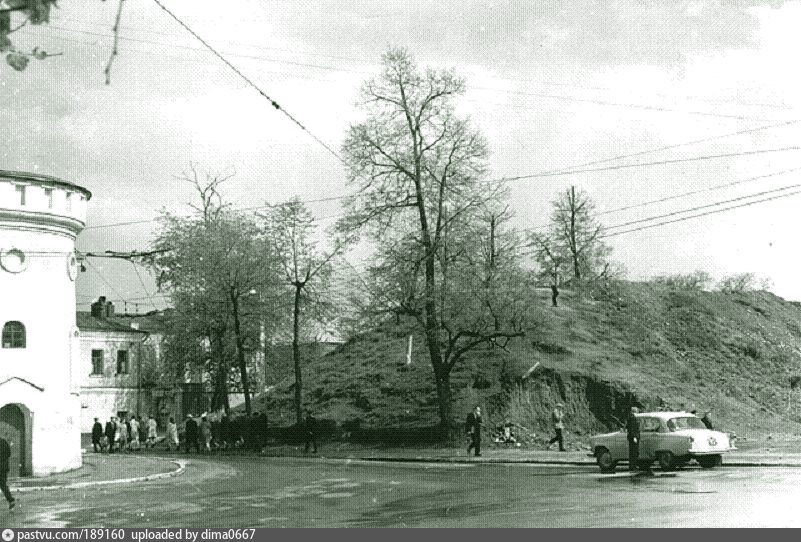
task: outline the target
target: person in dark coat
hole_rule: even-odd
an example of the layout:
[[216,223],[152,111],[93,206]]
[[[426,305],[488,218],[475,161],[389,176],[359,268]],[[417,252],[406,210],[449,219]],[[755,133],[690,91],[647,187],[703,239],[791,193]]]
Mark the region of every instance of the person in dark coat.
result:
[[221,445],[223,449],[227,449],[232,445],[231,425],[230,421],[227,415],[222,415],[219,426],[220,437]]
[[92,427],[92,441],[94,452],[97,453],[102,450],[102,442],[104,434],[103,427],[98,418],[94,418],[94,423]]
[[308,453],[311,447],[313,449],[312,453],[317,453],[316,430],[316,420],[310,411],[307,411],[304,425],[305,441],[304,453]]
[[481,428],[482,420],[480,407],[476,406],[473,412],[468,415],[466,420],[465,429],[470,438],[470,442],[467,448],[467,454],[470,454],[471,449],[475,449],[475,457],[481,457]]
[[13,509],[15,505],[15,500],[12,496],[7,483],[7,479],[10,468],[9,462],[11,454],[11,443],[0,436],[0,489],[8,503],[9,510]]
[[105,435],[108,442],[108,453],[113,453],[116,433],[117,429],[115,418],[112,416],[105,426]]
[[198,424],[189,413],[185,423],[185,452],[190,453],[190,447],[194,446],[197,453],[200,453]]
[[639,466],[639,456],[640,430],[639,421],[636,416],[639,411],[638,407],[632,407],[626,423],[627,435],[629,454],[629,470],[633,472],[637,471]]
[[713,425],[711,416],[711,412],[707,411],[701,419],[702,423],[704,424],[706,428],[710,430],[714,430],[714,426]]

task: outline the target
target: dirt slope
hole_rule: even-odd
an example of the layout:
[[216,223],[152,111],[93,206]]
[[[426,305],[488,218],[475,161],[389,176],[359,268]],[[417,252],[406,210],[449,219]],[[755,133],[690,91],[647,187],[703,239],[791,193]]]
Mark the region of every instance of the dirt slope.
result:
[[[491,425],[507,418],[541,435],[549,431],[549,413],[557,401],[565,402],[571,434],[586,434],[614,426],[635,399],[651,409],[665,402],[673,408],[711,409],[720,425],[743,436],[801,434],[801,390],[790,395],[789,378],[801,373],[801,307],[764,291],[732,294],[675,290],[663,285],[644,283],[620,283],[590,298],[563,291],[558,308],[549,307],[548,291],[532,292],[531,304],[542,309],[540,319],[507,351],[487,348],[477,351],[455,369],[452,380],[455,414],[460,421],[474,403],[484,405]],[[437,424],[437,408],[431,370],[421,335],[415,335],[411,366],[406,364],[406,346],[411,327],[393,321],[361,334],[327,354],[304,362],[304,397],[320,418],[344,422],[359,421],[363,427],[419,427]],[[285,384],[257,398],[258,409],[265,408],[275,422],[292,423],[292,387]],[[519,379],[537,361],[541,365],[526,382]]]

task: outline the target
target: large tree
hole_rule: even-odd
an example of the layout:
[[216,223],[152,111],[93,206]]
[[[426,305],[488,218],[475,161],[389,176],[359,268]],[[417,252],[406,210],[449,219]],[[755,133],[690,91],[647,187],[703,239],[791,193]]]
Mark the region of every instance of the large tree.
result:
[[332,269],[332,259],[345,247],[344,243],[335,243],[334,247],[326,252],[318,248],[317,229],[313,216],[303,203],[296,198],[271,208],[269,212],[263,215],[267,237],[271,243],[283,273],[285,284],[289,287],[292,298],[292,345],[295,381],[294,390],[296,421],[299,426],[303,422],[302,401],[302,365],[300,357],[300,344],[301,328],[311,329],[322,325],[331,318],[332,304],[327,292]]
[[254,217],[235,212],[223,205],[217,189],[221,179],[212,177],[205,185],[194,181],[201,198],[201,205],[195,207],[196,213],[188,217],[165,214],[161,220],[161,229],[155,244],[156,255],[152,262],[158,272],[158,286],[172,294],[176,315],[185,325],[187,336],[182,341],[200,341],[213,365],[214,388],[219,394],[227,383],[229,363],[225,352],[233,351],[240,384],[244,394],[246,414],[251,414],[251,395],[249,358],[258,349],[260,332],[265,322],[278,317],[280,309],[274,301],[279,297],[276,291],[280,284],[275,252]]
[[351,184],[355,187],[355,195],[346,202],[349,213],[340,225],[346,232],[365,228],[377,243],[377,264],[372,270],[390,284],[402,284],[406,290],[391,303],[415,318],[424,333],[437,391],[440,420],[443,427],[449,430],[452,422],[450,376],[452,368],[471,350],[481,344],[501,342],[523,334],[518,320],[501,318],[498,327],[486,325],[491,312],[471,294],[475,267],[470,265],[471,243],[462,237],[472,231],[487,203],[498,199],[498,188],[484,180],[488,148],[485,140],[466,118],[456,115],[454,100],[465,92],[465,81],[451,69],[420,69],[405,49],[392,49],[384,55],[382,74],[366,82],[362,88],[360,103],[366,114],[364,121],[351,126],[343,147]]

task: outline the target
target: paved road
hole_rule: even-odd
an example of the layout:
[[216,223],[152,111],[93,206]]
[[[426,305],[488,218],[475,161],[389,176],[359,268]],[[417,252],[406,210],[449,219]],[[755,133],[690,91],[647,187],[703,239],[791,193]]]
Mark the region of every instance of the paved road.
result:
[[322,526],[345,527],[424,526],[453,527],[518,526],[544,527],[689,526],[801,526],[801,516],[795,509],[801,497],[801,469],[771,468],[723,468],[712,471],[688,468],[675,474],[633,479],[626,473],[602,475],[593,467],[469,464],[381,463],[348,460],[235,458],[193,460],[184,475],[166,480],[72,490],[50,490],[18,495],[20,506],[14,512],[0,511],[0,526],[122,526],[129,527],[198,526],[240,527],[251,526],[282,527]]

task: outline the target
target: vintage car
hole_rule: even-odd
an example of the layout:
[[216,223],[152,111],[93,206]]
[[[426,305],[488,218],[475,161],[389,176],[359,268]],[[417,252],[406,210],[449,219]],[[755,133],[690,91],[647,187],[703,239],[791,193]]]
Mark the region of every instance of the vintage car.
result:
[[[692,414],[684,412],[652,412],[636,414],[640,425],[640,446],[639,451],[641,463],[649,464],[656,460],[662,470],[672,470],[686,464],[694,458],[702,468],[710,468],[721,464],[722,454],[735,449],[734,445],[728,434],[708,429],[700,419]],[[628,463],[628,445],[626,429],[622,429],[616,432],[594,436],[591,440],[591,450],[602,472],[613,472],[617,464],[622,461]]]

